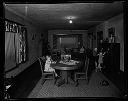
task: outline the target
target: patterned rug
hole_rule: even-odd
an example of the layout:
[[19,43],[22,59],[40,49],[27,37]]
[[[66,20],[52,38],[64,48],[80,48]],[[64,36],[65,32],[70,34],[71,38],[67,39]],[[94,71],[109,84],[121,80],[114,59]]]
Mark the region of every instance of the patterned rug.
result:
[[[66,84],[62,85],[59,87],[56,86],[52,80],[47,80],[43,85],[42,87],[41,83],[41,80],[38,82],[36,86],[28,97],[29,98],[43,98],[64,97],[120,97],[120,92],[118,88],[117,88],[105,77],[104,76],[102,73],[98,73],[94,72],[92,75],[88,85],[87,85],[85,80],[79,80],[79,84],[78,87],[73,86],[75,85],[70,84]],[[102,81],[105,80],[109,82],[109,85],[105,86],[101,85],[101,81]]]

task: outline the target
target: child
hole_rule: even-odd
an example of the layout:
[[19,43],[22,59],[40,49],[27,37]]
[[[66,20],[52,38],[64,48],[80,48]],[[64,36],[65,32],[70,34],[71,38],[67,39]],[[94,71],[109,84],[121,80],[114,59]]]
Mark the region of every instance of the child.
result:
[[97,68],[98,61],[98,57],[97,52],[98,51],[97,48],[94,48],[94,52],[93,56],[94,56],[95,67]]
[[44,71],[49,72],[54,72],[56,77],[58,77],[57,72],[56,74],[55,69],[54,69],[49,65],[53,62],[52,61],[50,56],[46,56],[45,69]]
[[101,52],[103,51],[101,50],[98,55],[99,56],[98,61],[98,66],[96,68],[96,73],[99,69],[101,71],[102,66],[101,66],[103,63],[103,58],[105,53]]

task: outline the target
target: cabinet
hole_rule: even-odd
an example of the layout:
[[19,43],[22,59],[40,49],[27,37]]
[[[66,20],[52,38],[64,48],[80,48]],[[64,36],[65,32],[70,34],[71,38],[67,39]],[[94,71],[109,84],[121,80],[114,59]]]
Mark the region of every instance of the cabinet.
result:
[[105,70],[117,72],[121,71],[120,70],[120,43],[104,43],[103,42],[102,47],[105,51],[109,48],[109,51],[105,54],[104,58],[104,62]]

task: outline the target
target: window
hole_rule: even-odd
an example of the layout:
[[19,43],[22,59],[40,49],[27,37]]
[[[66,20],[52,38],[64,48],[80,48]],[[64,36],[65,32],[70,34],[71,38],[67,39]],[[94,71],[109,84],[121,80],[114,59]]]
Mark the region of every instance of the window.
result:
[[7,71],[17,66],[17,65],[26,61],[26,37],[27,31],[25,27],[14,22],[6,20],[5,23],[5,71]]
[[63,48],[63,47],[70,48],[78,48],[78,38],[76,37],[61,37],[59,38],[58,39],[58,44],[60,44],[60,47]]
[[56,49],[57,47],[57,49],[65,47],[68,48],[78,48],[82,46],[83,45],[82,34],[63,34],[65,35],[58,34],[54,34],[53,37],[53,48]]

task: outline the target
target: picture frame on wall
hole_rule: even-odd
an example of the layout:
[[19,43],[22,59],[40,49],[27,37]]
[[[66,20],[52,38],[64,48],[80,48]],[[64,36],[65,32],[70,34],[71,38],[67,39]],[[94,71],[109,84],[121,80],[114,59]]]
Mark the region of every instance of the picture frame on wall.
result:
[[115,36],[116,38],[115,33],[115,29],[116,28],[112,27],[108,29],[108,31],[109,43],[115,43],[116,41]]
[[112,27],[108,29],[108,35],[109,37],[114,36],[115,36],[115,29],[116,28]]

